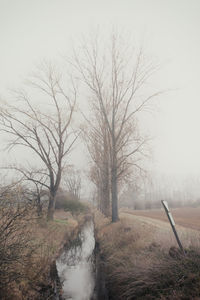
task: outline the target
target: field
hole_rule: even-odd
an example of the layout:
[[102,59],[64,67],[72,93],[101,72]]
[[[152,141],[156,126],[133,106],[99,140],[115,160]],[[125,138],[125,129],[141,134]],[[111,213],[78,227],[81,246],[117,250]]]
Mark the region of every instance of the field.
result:
[[[185,208],[181,208],[171,209],[171,212],[173,216],[174,220],[176,224],[184,227],[193,229],[198,230],[200,231],[200,207],[196,208],[186,207]],[[150,218],[161,221],[168,222],[167,216],[166,215],[164,209],[153,209],[151,210],[125,210],[125,212],[138,216],[141,216]]]

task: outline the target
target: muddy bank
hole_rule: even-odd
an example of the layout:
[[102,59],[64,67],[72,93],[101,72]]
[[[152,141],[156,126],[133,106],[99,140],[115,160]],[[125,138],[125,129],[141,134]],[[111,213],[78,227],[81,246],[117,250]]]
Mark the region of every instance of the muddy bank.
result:
[[100,246],[98,241],[96,241],[95,246],[95,268],[96,272],[95,277],[95,292],[93,297],[92,300],[102,300],[100,299],[108,300],[109,298],[108,290],[106,282],[106,277],[105,264],[104,259],[100,252]]

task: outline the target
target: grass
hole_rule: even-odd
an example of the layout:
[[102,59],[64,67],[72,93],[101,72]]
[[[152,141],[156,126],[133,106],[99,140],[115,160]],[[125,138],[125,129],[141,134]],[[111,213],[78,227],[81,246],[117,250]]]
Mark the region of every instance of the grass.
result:
[[66,220],[58,219],[54,219],[54,222],[61,224],[68,224],[68,221]]
[[170,234],[164,226],[163,230],[147,223],[140,222],[139,219],[123,216],[119,222],[112,224],[108,220],[98,213],[95,218],[96,235],[100,248],[101,263],[105,273],[106,281],[106,285],[109,291],[109,299],[121,300],[124,299],[167,299],[171,300],[180,299],[199,299],[200,291],[200,252],[198,247],[189,240],[186,244],[187,235],[183,243],[188,245],[187,254],[185,257],[175,248],[174,240],[169,240]]

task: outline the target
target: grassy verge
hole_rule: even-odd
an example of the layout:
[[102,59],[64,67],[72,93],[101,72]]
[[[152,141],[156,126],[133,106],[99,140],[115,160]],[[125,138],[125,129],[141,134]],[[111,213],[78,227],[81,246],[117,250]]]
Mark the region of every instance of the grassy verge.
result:
[[190,244],[185,257],[173,246],[166,244],[166,232],[162,235],[159,227],[159,239],[157,228],[148,224],[143,223],[130,218],[123,216],[119,222],[110,225],[110,220],[103,218],[101,214],[96,214],[95,221],[96,235],[100,250],[100,261],[103,267],[105,274],[106,285],[109,292],[109,299],[164,299],[188,299],[199,299],[200,291],[200,252],[194,245]]

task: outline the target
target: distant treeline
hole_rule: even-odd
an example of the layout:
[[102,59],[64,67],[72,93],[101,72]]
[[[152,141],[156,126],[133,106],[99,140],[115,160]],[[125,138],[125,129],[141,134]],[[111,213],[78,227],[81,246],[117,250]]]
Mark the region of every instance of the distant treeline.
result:
[[162,198],[159,200],[154,200],[156,201],[150,200],[133,199],[130,203],[130,201],[123,201],[122,202],[123,198],[120,203],[120,207],[128,207],[132,209],[138,210],[149,209],[158,209],[162,207],[161,202],[161,200],[166,200],[171,208],[188,207],[196,207],[200,206],[200,198],[193,200],[187,200],[181,201],[180,199],[176,200],[177,199]]

